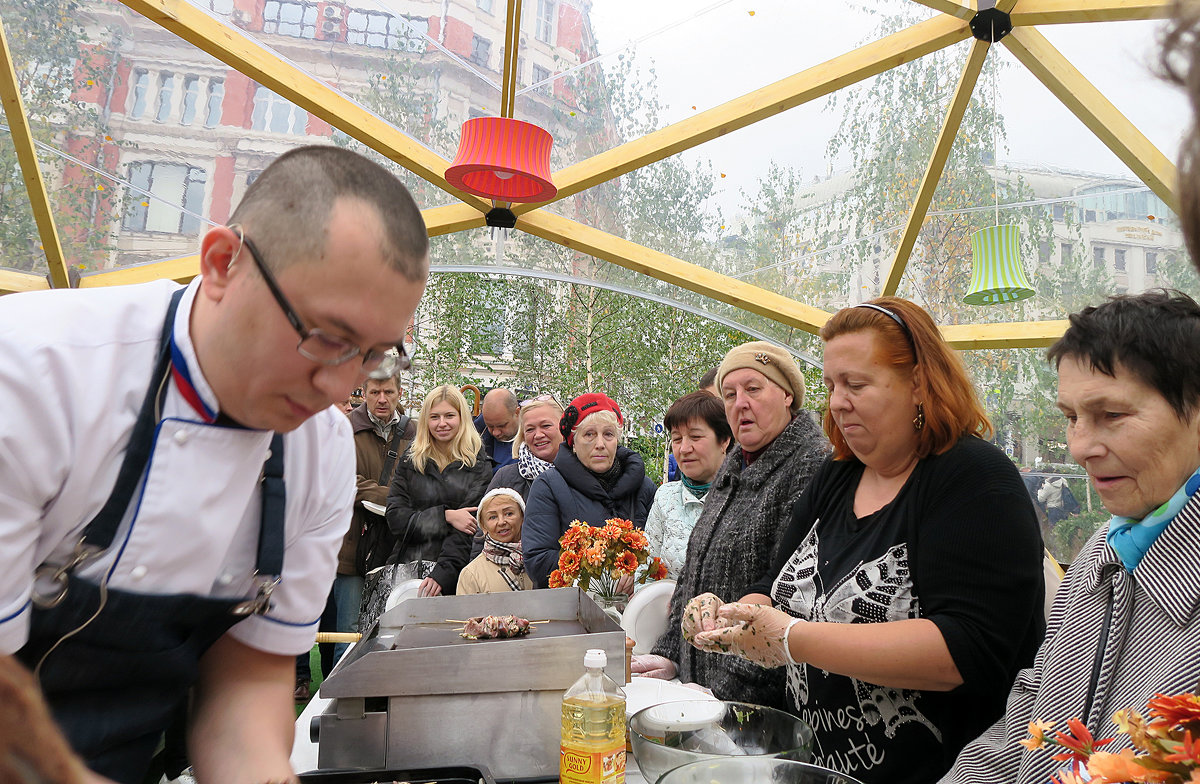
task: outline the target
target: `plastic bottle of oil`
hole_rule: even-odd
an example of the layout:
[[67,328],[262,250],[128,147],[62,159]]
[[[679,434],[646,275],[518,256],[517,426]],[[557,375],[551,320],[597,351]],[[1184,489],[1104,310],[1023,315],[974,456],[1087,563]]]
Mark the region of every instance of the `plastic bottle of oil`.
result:
[[603,673],[608,660],[604,650],[587,650],[584,658],[585,674],[565,692],[562,704],[560,771],[560,784],[624,784],[626,756],[625,731],[625,694],[619,685]]

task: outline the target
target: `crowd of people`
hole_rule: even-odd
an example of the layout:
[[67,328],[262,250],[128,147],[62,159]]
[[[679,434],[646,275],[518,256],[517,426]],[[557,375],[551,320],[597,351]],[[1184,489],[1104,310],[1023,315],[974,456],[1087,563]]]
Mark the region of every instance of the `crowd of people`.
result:
[[[1105,752],[1129,751],[1132,737],[1108,732],[1114,710],[1143,707],[1155,694],[1193,691],[1200,672],[1200,306],[1184,292],[1159,290],[1114,297],[1071,315],[1066,333],[1049,349],[1068,447],[1112,518],[1084,544],[1045,614],[1042,534],[1034,501],[1065,512],[1065,487],[1043,482],[1034,495],[1013,463],[989,441],[993,429],[960,360],[921,306],[887,296],[841,309],[821,329],[828,403],[820,420],[804,407],[805,381],[791,355],[764,341],[737,346],[665,412],[674,474],[656,488],[639,453],[622,446],[626,425],[619,403],[590,389],[562,406],[551,396],[489,391],[476,421],[460,389],[443,384],[428,392],[415,419],[401,408],[400,373],[410,364],[402,341],[428,275],[428,240],[417,205],[393,174],[361,156],[337,147],[304,147],[282,155],[255,180],[229,221],[202,237],[199,277],[183,289],[168,281],[120,288],[20,293],[0,299],[0,412],[23,412],[0,422],[0,781],[141,783],[158,743],[182,745],[199,781],[238,784],[296,781],[290,766],[296,657],[310,650],[319,619],[353,631],[368,570],[411,560],[431,563],[421,596],[538,590],[558,560],[558,540],[571,521],[633,520],[676,581],[666,630],[631,666],[636,675],[694,682],[721,698],[775,706],[804,718],[814,730],[813,761],[870,783],[1045,784],[1065,765],[1059,753],[1025,737],[1040,722],[1077,719]],[[1183,3],[1166,42],[1166,71],[1200,109],[1200,3]],[[1181,221],[1193,259],[1200,259],[1200,129],[1186,137],[1180,179]]]

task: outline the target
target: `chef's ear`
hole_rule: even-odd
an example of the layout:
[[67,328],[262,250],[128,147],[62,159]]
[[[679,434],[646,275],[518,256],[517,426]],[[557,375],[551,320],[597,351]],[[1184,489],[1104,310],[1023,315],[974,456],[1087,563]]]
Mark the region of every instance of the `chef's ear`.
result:
[[218,226],[209,230],[201,239],[200,270],[203,277],[203,289],[207,297],[218,300],[222,298],[232,276],[234,265],[242,246],[240,227]]

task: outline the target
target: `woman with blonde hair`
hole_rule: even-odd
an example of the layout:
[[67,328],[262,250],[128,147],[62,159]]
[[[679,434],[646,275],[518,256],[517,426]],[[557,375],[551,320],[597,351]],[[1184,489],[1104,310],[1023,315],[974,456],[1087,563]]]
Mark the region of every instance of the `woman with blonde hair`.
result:
[[535,479],[552,466],[564,438],[558,427],[564,408],[550,395],[542,395],[519,403],[518,426],[512,449],[515,462],[498,468],[488,490],[507,487],[518,492],[524,501],[528,501],[530,489]]
[[484,453],[481,439],[471,424],[469,405],[459,390],[451,385],[441,385],[432,390],[424,399],[414,440],[408,452],[396,467],[387,502],[386,519],[398,542],[388,563],[428,560],[436,562],[434,569],[421,585],[420,596],[430,596],[455,593],[459,574],[470,556],[471,540],[477,528],[474,512],[492,477],[491,462]]

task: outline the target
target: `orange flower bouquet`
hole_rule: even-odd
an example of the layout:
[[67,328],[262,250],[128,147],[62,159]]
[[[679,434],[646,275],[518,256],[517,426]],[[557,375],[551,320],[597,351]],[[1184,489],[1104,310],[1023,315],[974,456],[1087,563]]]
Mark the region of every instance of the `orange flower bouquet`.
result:
[[649,566],[635,579],[636,584],[664,578],[668,571],[660,558],[648,556],[648,540],[643,532],[635,528],[630,520],[615,518],[606,520],[603,527],[594,527],[575,519],[560,540],[560,555],[557,569],[550,574],[548,585],[552,588],[576,585],[596,597],[602,604],[616,605],[629,597],[617,590],[617,581],[624,577],[634,577],[642,565]]
[[1078,784],[1089,779],[1082,774],[1084,768],[1092,784],[1126,784],[1145,782],[1156,784],[1200,784],[1200,695],[1187,693],[1178,695],[1157,695],[1148,701],[1148,719],[1133,710],[1119,710],[1112,718],[1119,732],[1128,735],[1134,747],[1116,753],[1096,751],[1095,747],[1109,743],[1113,738],[1096,740],[1077,718],[1067,721],[1068,730],[1049,737],[1054,725],[1042,722],[1029,722],[1030,738],[1019,742],[1028,748],[1057,747],[1061,749],[1052,759],[1070,763],[1071,767],[1051,780],[1061,784]]

